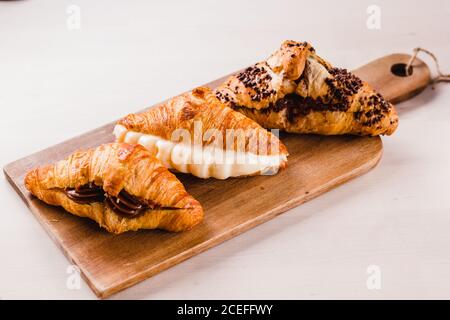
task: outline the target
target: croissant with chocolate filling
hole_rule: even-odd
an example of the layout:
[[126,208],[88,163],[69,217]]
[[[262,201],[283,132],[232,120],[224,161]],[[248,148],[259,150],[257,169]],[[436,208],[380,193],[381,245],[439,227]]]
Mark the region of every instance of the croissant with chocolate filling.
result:
[[137,143],[144,146],[153,153],[169,168],[174,169],[180,172],[189,173],[201,178],[207,178],[212,177],[222,179],[233,177],[263,174],[273,174],[286,165],[287,159],[287,150],[277,137],[240,113],[225,106],[217,99],[209,88],[197,88],[192,91],[172,99],[165,103],[140,114],[130,114],[118,122],[115,128],[114,133],[118,142]]
[[224,103],[254,120],[266,128],[278,128],[289,132],[322,134],[326,135],[349,134],[374,136],[383,134],[390,135],[395,131],[398,125],[398,118],[394,106],[373,90],[368,84],[346,70],[333,67],[323,59],[318,56],[310,44],[305,42],[285,41],[280,48],[265,61],[256,64],[229,78],[213,92]]
[[102,227],[113,233],[119,234],[129,230],[148,229],[162,229],[170,231],[181,231],[190,229],[201,221],[203,217],[203,210],[198,201],[188,194],[180,181],[146,150],[140,146],[121,143],[103,145],[94,149],[74,153],[65,160],[40,168],[35,169],[28,173],[25,179],[25,186],[33,195],[50,205],[61,206],[69,212],[80,217],[86,217],[94,220]]

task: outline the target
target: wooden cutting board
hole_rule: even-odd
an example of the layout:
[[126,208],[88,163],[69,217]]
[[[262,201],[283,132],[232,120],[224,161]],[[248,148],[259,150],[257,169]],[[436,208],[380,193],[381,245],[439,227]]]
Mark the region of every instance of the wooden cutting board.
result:
[[[54,162],[67,156],[74,151],[113,141],[112,129],[114,124],[110,123],[102,127],[9,164],[4,169],[6,177],[68,259],[79,267],[83,277],[98,297],[103,298],[133,285],[222,242],[240,234],[351,179],[366,173],[378,163],[382,154],[382,143],[380,137],[330,136],[282,134],[281,138],[290,152],[288,168],[273,176],[261,176],[229,179],[224,181],[212,179],[204,180],[182,174],[178,175],[189,192],[202,203],[205,211],[205,220],[191,231],[180,233],[170,233],[156,230],[131,232],[120,235],[112,235],[101,229],[93,221],[76,217],[57,207],[49,206],[31,196],[26,190],[23,183],[24,176],[32,168]],[[389,100],[396,102],[407,98],[421,90],[429,83],[430,74],[426,65],[420,60],[415,60],[413,76],[399,77],[392,74],[389,70],[394,63],[406,63],[411,56],[396,54],[379,59],[356,70],[356,74],[370,83]],[[223,78],[206,85],[213,87],[222,82]]]

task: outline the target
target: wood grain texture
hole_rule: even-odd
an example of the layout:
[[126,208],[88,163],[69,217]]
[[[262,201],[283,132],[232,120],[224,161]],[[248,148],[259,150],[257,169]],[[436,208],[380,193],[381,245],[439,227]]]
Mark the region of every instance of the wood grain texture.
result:
[[[377,164],[382,154],[382,145],[380,137],[362,137],[344,136],[326,137],[311,135],[282,134],[281,138],[290,152],[288,168],[274,176],[259,176],[242,179],[238,178],[223,181],[214,179],[204,180],[182,174],[178,175],[188,191],[201,202],[205,210],[205,220],[199,226],[188,232],[174,234],[157,230],[130,232],[120,235],[112,235],[99,228],[95,222],[68,214],[63,209],[46,205],[30,195],[24,187],[23,177],[32,168],[53,162],[65,157],[77,149],[84,149],[113,141],[112,123],[12,163],[4,168],[6,177],[69,260],[79,266],[83,277],[99,298],[107,297],[224,241],[238,235],[355,177],[362,175]],[[389,64],[402,62],[408,55],[392,55],[378,60],[356,70],[357,74],[376,88],[389,100],[399,101],[420,90],[429,73],[425,64],[421,66],[412,78],[391,77]],[[207,84],[214,88],[223,78]]]

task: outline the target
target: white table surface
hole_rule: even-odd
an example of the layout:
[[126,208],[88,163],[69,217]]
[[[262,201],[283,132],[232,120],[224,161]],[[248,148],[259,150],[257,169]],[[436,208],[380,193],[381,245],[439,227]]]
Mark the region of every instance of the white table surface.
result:
[[[0,164],[3,165],[152,104],[265,58],[285,39],[309,40],[319,53],[336,65],[352,69],[380,56],[395,52],[409,52],[418,45],[432,50],[439,58],[443,68],[450,72],[450,1],[241,1],[161,1],[158,5],[145,1],[25,1],[0,2],[0,135],[1,143]],[[399,105],[400,127],[394,136],[383,138],[385,150],[381,163],[373,171],[246,233],[174,267],[113,297],[145,299],[288,298],[450,298],[450,85],[441,84],[434,90],[430,89],[414,99]],[[0,299],[19,298],[95,299],[94,295],[83,281],[78,291],[66,287],[68,262],[5,179],[1,179],[0,268]],[[381,30],[368,30],[366,7],[374,3],[381,8]],[[381,289],[369,290],[366,284],[368,265],[377,265],[381,273]],[[69,30],[66,25],[67,9],[72,4],[81,9],[80,30]]]

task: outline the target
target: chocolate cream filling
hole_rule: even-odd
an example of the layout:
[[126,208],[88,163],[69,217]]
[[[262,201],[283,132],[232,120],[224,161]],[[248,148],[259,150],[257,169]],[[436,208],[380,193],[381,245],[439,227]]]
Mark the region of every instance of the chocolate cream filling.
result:
[[149,209],[159,208],[158,205],[131,195],[123,190],[116,197],[105,192],[103,188],[92,183],[86,185],[74,188],[65,189],[64,192],[69,199],[80,204],[88,204],[98,202],[105,202],[108,207],[116,213],[128,217],[135,217]]
[[[320,98],[315,99],[308,97],[303,97],[299,95],[295,94],[289,94],[284,97],[278,100],[272,105],[266,108],[261,109],[257,111],[262,113],[277,112],[281,112],[282,110],[286,110],[286,114],[288,121],[293,122],[300,116],[307,116],[311,112],[340,111],[344,112],[348,110],[349,106],[347,103],[326,103]],[[244,107],[238,106],[234,109],[246,108]]]

